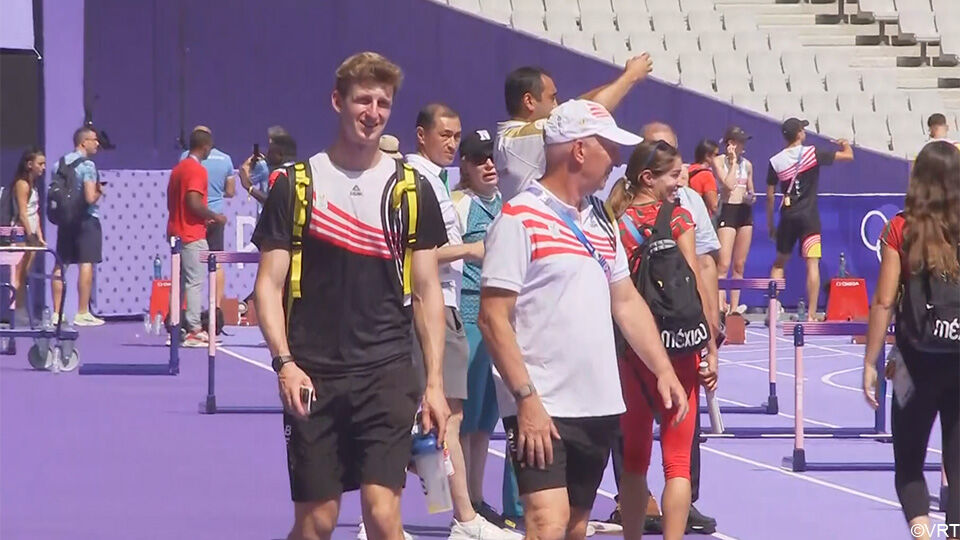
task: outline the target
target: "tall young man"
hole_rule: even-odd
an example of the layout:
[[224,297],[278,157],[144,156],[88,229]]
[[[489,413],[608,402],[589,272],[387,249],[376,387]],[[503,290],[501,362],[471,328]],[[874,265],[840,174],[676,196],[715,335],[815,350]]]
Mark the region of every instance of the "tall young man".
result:
[[[377,148],[403,75],[400,68],[379,54],[364,51],[348,58],[338,67],[331,103],[338,116],[337,136],[331,147],[292,167],[290,174],[276,176],[252,239],[262,252],[256,283],[256,300],[261,329],[271,353],[284,409],[284,425],[294,518],[290,540],[328,540],[337,522],[341,493],[359,489],[366,534],[373,540],[400,540],[403,536],[400,514],[400,497],[411,452],[411,429],[419,400],[424,429],[437,428],[439,440],[444,440],[449,409],[444,396],[442,366],[445,327],[442,291],[438,277],[437,248],[447,241],[437,198],[422,178],[415,175],[417,235],[409,236],[409,206],[397,209],[393,197],[399,179],[397,164]],[[426,376],[425,390],[421,394],[412,362],[411,316],[422,347]],[[312,190],[312,196],[301,209],[298,197]],[[406,283],[411,285],[412,310],[406,303]]]

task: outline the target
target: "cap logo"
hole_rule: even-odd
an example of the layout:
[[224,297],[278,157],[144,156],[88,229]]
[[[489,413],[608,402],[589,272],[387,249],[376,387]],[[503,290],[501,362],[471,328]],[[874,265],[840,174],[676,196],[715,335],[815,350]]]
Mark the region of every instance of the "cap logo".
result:
[[587,103],[587,107],[593,117],[598,118],[608,118],[611,116],[607,110],[599,104],[591,103]]
[[483,141],[487,141],[491,140],[491,136],[487,130],[477,130],[476,133],[482,142]]

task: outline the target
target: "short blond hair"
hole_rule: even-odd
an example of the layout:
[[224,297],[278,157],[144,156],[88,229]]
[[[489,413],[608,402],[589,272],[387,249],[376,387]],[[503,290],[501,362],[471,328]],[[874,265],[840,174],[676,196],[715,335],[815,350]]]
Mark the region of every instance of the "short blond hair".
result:
[[403,73],[400,67],[378,53],[368,51],[355,54],[344,60],[336,71],[336,79],[335,88],[341,96],[346,96],[353,85],[372,82],[392,87],[394,94],[399,90],[403,80]]

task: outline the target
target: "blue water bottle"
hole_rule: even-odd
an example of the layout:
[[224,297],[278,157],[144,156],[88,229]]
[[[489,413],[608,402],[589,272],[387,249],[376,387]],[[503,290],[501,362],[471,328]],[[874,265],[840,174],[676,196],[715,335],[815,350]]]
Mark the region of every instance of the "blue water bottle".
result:
[[423,434],[416,430],[413,437],[412,456],[417,472],[420,477],[427,504],[428,513],[433,514],[450,511],[453,507],[451,494],[444,459],[444,452],[438,445],[437,437],[435,431]]
[[163,278],[161,273],[162,269],[162,265],[161,258],[157,254],[153,260],[154,280],[159,280]]

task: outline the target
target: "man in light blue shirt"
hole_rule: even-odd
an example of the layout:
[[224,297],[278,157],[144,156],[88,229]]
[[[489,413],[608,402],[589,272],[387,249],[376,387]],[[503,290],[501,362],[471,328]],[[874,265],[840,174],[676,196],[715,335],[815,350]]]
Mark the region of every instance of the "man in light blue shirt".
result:
[[[208,200],[207,205],[210,210],[219,214],[223,214],[224,199],[235,197],[235,184],[234,167],[231,157],[217,148],[213,148],[208,157],[201,162],[208,174]],[[211,251],[225,251],[224,237],[225,225],[216,223],[212,223],[207,226],[206,240]],[[217,276],[217,308],[221,305],[225,287],[225,277],[223,268],[218,265]],[[192,131],[201,131],[212,135],[212,131],[207,126],[197,125]],[[189,151],[184,151],[181,155],[180,160],[186,159],[189,155]]]
[[[93,265],[102,261],[102,232],[100,223],[98,202],[103,193],[103,187],[94,163],[90,158],[97,153],[99,142],[97,132],[91,126],[83,126],[75,131],[73,138],[75,150],[67,154],[52,167],[52,174],[56,174],[60,167],[73,167],[77,178],[83,183],[83,192],[87,207],[86,214],[76,223],[62,224],[58,228],[56,251],[63,265],[79,264],[78,291],[78,308],[72,323],[76,326],[99,326],[104,324],[103,320],[96,317],[89,312],[90,297],[93,285]],[[60,271],[54,270],[55,278],[51,280],[54,309],[54,325],[58,322],[61,306],[63,282],[59,279]]]

